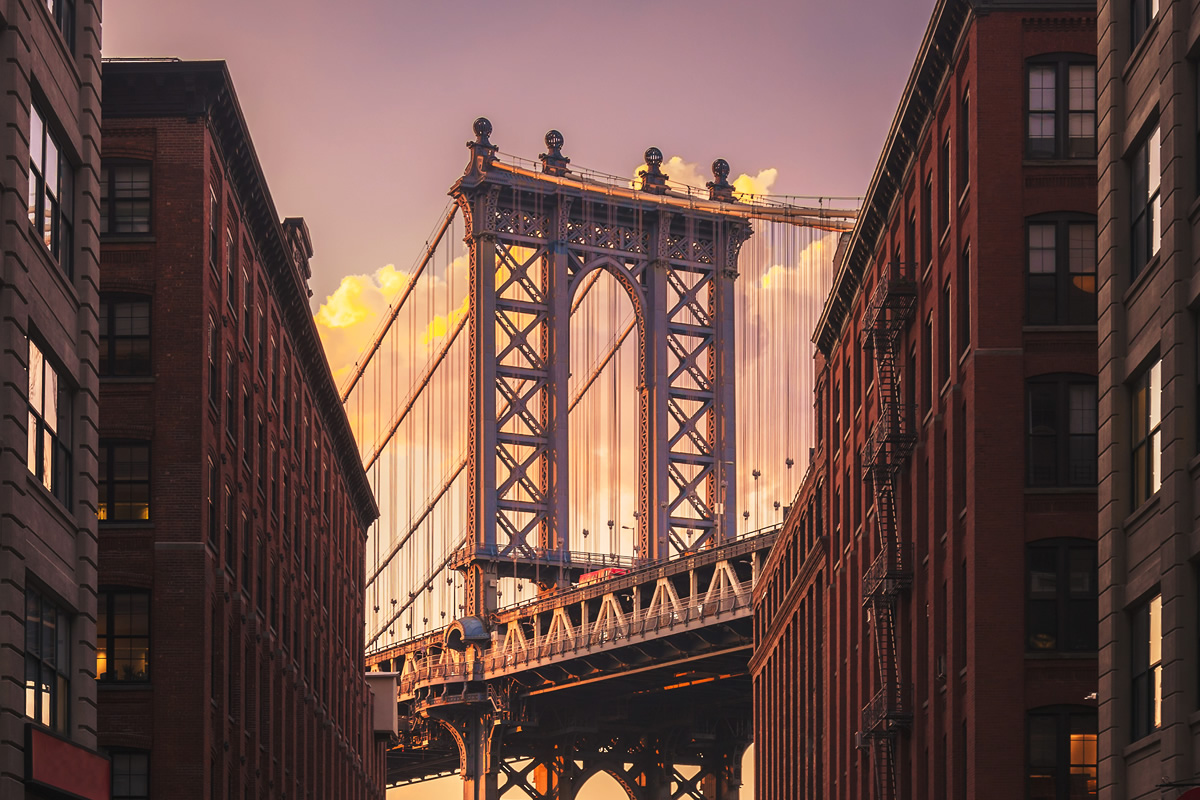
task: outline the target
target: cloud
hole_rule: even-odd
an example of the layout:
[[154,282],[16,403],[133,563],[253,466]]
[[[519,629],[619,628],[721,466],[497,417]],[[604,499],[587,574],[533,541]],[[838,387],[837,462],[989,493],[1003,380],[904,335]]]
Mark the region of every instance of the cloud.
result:
[[457,325],[461,319],[469,313],[470,302],[468,296],[463,298],[461,305],[444,315],[436,315],[428,324],[425,331],[421,336],[420,341],[421,345],[426,346],[435,339],[439,339],[445,337],[453,327]]
[[[697,162],[689,162],[676,154],[665,160],[661,168],[672,183],[679,183],[702,190],[706,189],[706,184],[713,179],[710,168]],[[743,196],[768,194],[778,178],[778,170],[774,168],[761,170],[755,175],[741,173],[732,181],[736,194]],[[647,167],[642,163],[632,171],[633,177],[630,184],[634,188],[640,188],[642,180],[638,173]]]

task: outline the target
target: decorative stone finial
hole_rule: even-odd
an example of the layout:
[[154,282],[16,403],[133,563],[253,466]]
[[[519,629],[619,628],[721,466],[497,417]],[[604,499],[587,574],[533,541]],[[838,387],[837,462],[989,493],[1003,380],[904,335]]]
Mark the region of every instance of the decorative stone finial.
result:
[[669,177],[660,170],[663,159],[662,152],[656,147],[649,147],[644,154],[644,159],[647,169],[639,170],[638,175],[643,178],[642,191],[658,194],[665,194],[667,190],[666,181]]
[[548,152],[539,156],[543,164],[543,172],[551,175],[562,176],[570,171],[566,166],[571,160],[563,156],[561,149],[564,143],[564,137],[559,131],[552,129],[545,134],[544,141]]
[[725,202],[736,202],[733,185],[729,183],[727,179],[730,173],[730,166],[724,158],[717,158],[712,164],[711,168],[715,180],[706,184],[710,192],[710,199]]
[[492,124],[486,117],[478,117],[473,124],[473,131],[476,137],[474,141],[467,142],[466,146],[471,150],[471,159],[464,173],[464,179],[473,182],[479,181],[491,165],[499,148],[491,143],[489,137],[492,132]]
[[476,143],[487,145],[491,144],[488,138],[491,134],[493,130],[491,122],[485,117],[478,117],[473,124],[473,130],[477,138]]

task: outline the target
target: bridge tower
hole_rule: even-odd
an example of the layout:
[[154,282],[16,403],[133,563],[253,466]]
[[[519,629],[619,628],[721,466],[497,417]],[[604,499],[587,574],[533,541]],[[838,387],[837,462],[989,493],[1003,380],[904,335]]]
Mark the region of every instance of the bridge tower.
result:
[[463,215],[470,258],[470,339],[467,539],[453,563],[466,577],[464,614],[484,619],[496,609],[497,570],[546,585],[562,585],[589,567],[569,550],[568,433],[569,320],[572,302],[590,272],[606,269],[623,287],[633,306],[638,334],[639,450],[636,560],[642,563],[691,554],[733,538],[735,530],[734,291],[739,248],[752,232],[746,219],[722,214],[719,201],[734,201],[725,161],[715,162],[709,198],[685,197],[668,192],[660,150],[647,149],[640,186],[616,187],[573,173],[562,153],[563,136],[551,130],[540,170],[502,163],[491,140],[491,122],[476,119],[468,167],[450,193]]

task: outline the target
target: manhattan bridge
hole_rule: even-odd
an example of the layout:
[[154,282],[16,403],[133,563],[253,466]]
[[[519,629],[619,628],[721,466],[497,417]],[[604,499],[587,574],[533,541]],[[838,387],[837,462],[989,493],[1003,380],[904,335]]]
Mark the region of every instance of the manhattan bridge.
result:
[[825,200],[748,194],[729,181],[730,165],[718,158],[705,191],[670,179],[658,148],[649,148],[634,180],[581,169],[563,154],[563,136],[551,130],[539,162],[507,155],[491,142],[492,125],[476,119],[465,174],[452,186],[446,212],[343,387],[343,395],[382,514],[368,541],[366,634],[368,669],[396,675],[397,740],[388,754],[388,786],[458,774],[469,800],[505,797],[571,799],[592,776],[605,772],[634,800],[678,798],[725,800],[738,797],[741,757],[751,742],[751,656],[754,583],[806,468],[813,439],[811,350],[808,343],[830,286],[838,232],[850,229],[856,212],[830,207]]

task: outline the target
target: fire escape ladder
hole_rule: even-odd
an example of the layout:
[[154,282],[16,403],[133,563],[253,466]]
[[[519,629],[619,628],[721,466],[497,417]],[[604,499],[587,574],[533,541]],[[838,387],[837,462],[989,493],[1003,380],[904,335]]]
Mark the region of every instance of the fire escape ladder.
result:
[[903,264],[889,264],[881,273],[864,315],[861,344],[875,358],[878,417],[862,449],[862,480],[871,480],[875,501],[876,557],[863,575],[863,604],[868,608],[873,635],[878,679],[877,690],[862,712],[862,738],[871,745],[878,800],[893,800],[899,795],[896,756],[900,732],[912,725],[912,711],[906,683],[901,680],[897,641],[897,607],[901,593],[912,585],[911,549],[900,533],[895,493],[897,476],[916,442],[908,423],[907,409],[903,407],[898,358],[900,334],[912,317],[916,301],[916,285],[906,277]]

